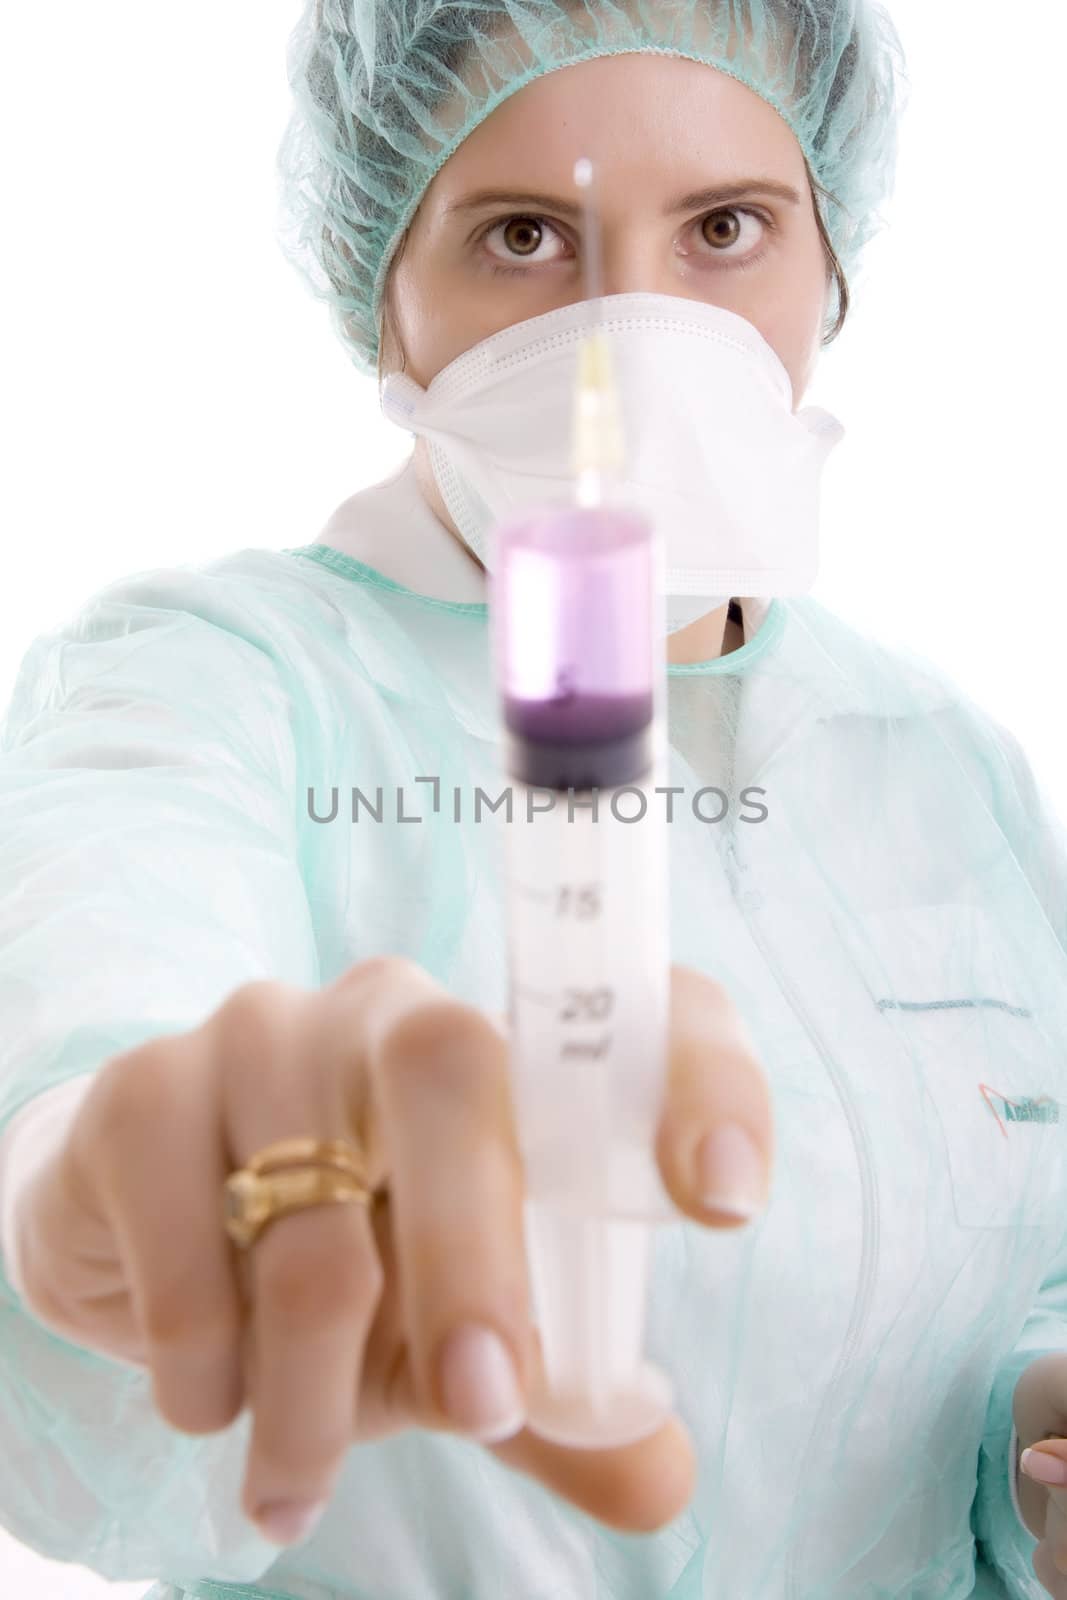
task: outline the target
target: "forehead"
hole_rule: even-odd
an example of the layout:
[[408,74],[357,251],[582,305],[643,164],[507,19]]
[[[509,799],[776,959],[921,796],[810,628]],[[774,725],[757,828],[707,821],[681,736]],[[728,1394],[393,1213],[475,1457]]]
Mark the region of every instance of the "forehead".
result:
[[633,53],[582,61],[539,77],[503,102],[464,141],[436,175],[425,199],[432,210],[449,204],[473,185],[497,180],[570,193],[575,158],[586,154],[597,163],[602,195],[637,182],[676,190],[691,175],[695,183],[757,173],[803,184],[804,158],[795,136],[784,119],[755,91],[714,67],[677,56]]

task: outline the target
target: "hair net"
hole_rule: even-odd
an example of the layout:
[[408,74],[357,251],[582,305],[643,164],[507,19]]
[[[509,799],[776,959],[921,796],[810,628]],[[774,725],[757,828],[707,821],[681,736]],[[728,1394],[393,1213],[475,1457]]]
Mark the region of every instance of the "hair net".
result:
[[378,358],[380,309],[391,260],[431,180],[470,133],[501,103],[536,78],[566,65],[606,55],[649,51],[686,57],[725,71],[764,98],[788,122],[824,195],[815,190],[820,213],[846,278],[879,225],[878,208],[893,190],[898,124],[907,88],[903,52],[893,22],[876,0],[309,0],[289,42],[288,71],[296,103],[277,156],[281,183],[281,247],[319,296],[329,303],[335,327],[360,371],[373,372]]

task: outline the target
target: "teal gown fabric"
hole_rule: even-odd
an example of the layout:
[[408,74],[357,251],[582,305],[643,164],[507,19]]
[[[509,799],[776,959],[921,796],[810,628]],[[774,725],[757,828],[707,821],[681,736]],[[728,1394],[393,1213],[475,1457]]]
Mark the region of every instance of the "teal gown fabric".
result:
[[[156,1581],[151,1600],[834,1600],[1037,1600],[1031,1539],[1010,1506],[1007,1453],[1014,1380],[1036,1354],[1067,1347],[1067,1266],[1063,1105],[1067,1104],[1067,877],[1060,835],[1015,741],[926,661],[872,643],[813,598],[774,601],[753,638],[719,661],[669,671],[670,782],[683,788],[670,830],[673,958],[717,977],[741,1008],[771,1083],[778,1145],[770,1207],[752,1227],[717,1233],[680,1218],[656,1231],[647,1354],[670,1372],[700,1463],[692,1504],[655,1535],[615,1534],[462,1438],[414,1430],[350,1452],[326,1517],[307,1543],[279,1552],[238,1511],[250,1415],[214,1436],[181,1436],[154,1413],[148,1374],[79,1349],[45,1329],[0,1278],[0,1522],[31,1548],[115,1579]],[[421,596],[322,544],[286,551],[247,548],[209,564],[146,572],[109,585],[25,656],[0,737],[0,1128],[33,1095],[152,1035],[196,1026],[238,984],[265,975],[315,987],[371,953],[397,951],[423,964],[459,998],[502,1013],[507,1004],[499,828],[471,821],[475,789],[500,793],[485,607]],[[716,785],[731,803],[723,821],[700,820],[691,797]],[[382,786],[382,821],[351,817],[351,792]],[[757,823],[738,795],[758,786],[767,816]],[[416,777],[440,777],[439,811]]]

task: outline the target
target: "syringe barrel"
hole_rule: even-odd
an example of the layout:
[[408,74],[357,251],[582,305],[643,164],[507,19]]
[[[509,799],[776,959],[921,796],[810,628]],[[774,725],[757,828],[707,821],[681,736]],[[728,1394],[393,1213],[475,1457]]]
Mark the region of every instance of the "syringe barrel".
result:
[[527,1259],[544,1363],[544,1386],[530,1398],[528,1427],[557,1443],[593,1447],[625,1444],[660,1427],[672,1403],[669,1379],[642,1359],[652,1224],[678,1218],[660,1175],[654,1149],[666,1083],[669,1009],[668,856],[664,800],[663,633],[659,623],[658,549],[651,524],[637,512],[602,506],[533,511],[497,526],[490,583],[503,752],[513,801],[506,836],[510,985],[509,1060],[516,1129],[524,1167]]
[[503,749],[513,799],[506,843],[509,895],[512,1079],[530,1199],[574,1214],[655,1221],[674,1214],[654,1162],[654,1141],[665,1081],[669,990],[668,852],[664,801],[662,708],[663,642],[656,625],[658,555],[652,527],[641,513],[617,507],[575,508],[553,506],[509,519],[498,525],[490,590]]
[[556,506],[529,512],[500,524],[496,531],[494,563],[490,583],[497,679],[501,696],[505,765],[510,775],[528,784],[561,790],[612,786],[643,780],[654,763],[658,718],[655,608],[658,599],[655,534],[646,517],[626,508]]
[[569,795],[512,782],[512,819],[506,830],[509,913],[511,1083],[530,1202],[578,1216],[657,1221],[675,1215],[659,1175],[653,1151],[666,1074],[669,985],[666,835],[661,803],[648,774],[645,782]]

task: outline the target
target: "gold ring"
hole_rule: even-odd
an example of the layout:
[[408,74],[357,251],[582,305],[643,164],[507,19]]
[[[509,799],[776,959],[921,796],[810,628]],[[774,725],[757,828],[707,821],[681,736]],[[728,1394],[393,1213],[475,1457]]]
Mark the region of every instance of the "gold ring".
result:
[[309,1138],[293,1138],[274,1142],[260,1150],[243,1166],[230,1174],[224,1185],[224,1225],[229,1238],[241,1249],[248,1249],[271,1220],[308,1207],[323,1204],[359,1202],[371,1206],[375,1198],[366,1180],[366,1164],[361,1151],[348,1140],[321,1141]]

